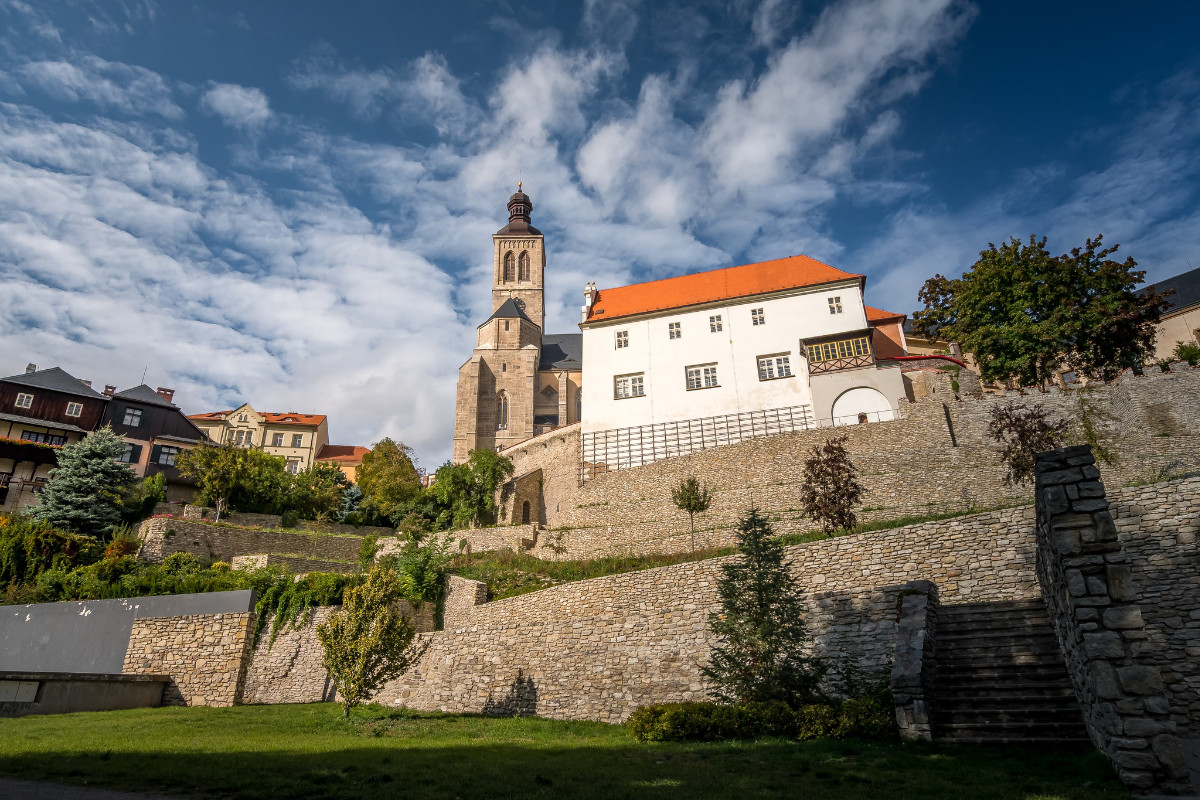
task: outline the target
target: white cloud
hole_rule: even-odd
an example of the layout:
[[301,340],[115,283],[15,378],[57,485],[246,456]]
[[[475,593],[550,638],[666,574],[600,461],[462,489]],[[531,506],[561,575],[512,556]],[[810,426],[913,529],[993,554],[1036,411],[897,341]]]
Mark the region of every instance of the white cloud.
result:
[[218,83],[210,86],[200,98],[201,107],[218,116],[228,125],[245,130],[259,130],[271,119],[271,112],[266,94],[256,88],[223,83]]
[[24,63],[15,70],[17,77],[26,87],[39,89],[60,100],[71,102],[92,102],[105,111],[117,111],[135,115],[156,115],[174,120],[183,117],[183,111],[173,100],[171,90],[166,81],[158,74],[137,66],[108,61],[93,55],[83,55],[70,60],[43,60]]

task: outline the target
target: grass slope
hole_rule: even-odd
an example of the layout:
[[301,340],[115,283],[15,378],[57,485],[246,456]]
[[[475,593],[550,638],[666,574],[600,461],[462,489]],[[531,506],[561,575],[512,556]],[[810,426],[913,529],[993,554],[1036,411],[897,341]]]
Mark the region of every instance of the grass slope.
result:
[[789,798],[854,800],[959,798],[1045,800],[1113,800],[1126,797],[1103,758],[1090,748],[928,747],[831,741],[798,743],[780,740],[703,744],[637,744],[623,727],[591,722],[428,714],[369,707],[357,710],[347,724],[334,704],[298,706],[247,706],[231,708],[165,708],[0,720],[0,775],[197,797],[342,799],[451,798]]

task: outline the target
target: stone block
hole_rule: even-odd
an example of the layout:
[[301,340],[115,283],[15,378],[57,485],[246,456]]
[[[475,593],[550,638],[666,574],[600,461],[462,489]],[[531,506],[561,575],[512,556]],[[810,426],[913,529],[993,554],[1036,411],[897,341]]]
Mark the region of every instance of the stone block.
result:
[[1117,700],[1122,694],[1113,666],[1105,661],[1093,661],[1089,666],[1094,690],[1099,698],[1105,700]]
[[1135,695],[1147,695],[1161,692],[1163,688],[1162,676],[1160,670],[1156,667],[1141,665],[1132,665],[1117,668],[1116,672],[1121,685],[1125,692]]
[[1131,569],[1128,564],[1108,564],[1104,570],[1110,596],[1116,601],[1131,602],[1137,599],[1136,591],[1133,585]]
[[1102,616],[1104,625],[1111,630],[1117,630],[1134,629],[1144,627],[1144,621],[1139,605],[1123,605],[1106,608]]
[[1081,572],[1077,569],[1068,569],[1065,574],[1068,591],[1072,595],[1077,597],[1088,594],[1088,587],[1085,579]]
[[1178,779],[1186,778],[1189,773],[1187,762],[1181,744],[1175,735],[1165,734],[1154,737],[1151,743],[1152,750],[1171,777]]
[[1123,639],[1118,634],[1110,631],[1083,634],[1083,647],[1089,659],[1096,659],[1121,658],[1125,656]]
[[1079,553],[1082,549],[1079,531],[1068,529],[1056,529],[1051,532],[1051,540],[1056,551],[1060,554],[1068,555]]
[[1076,512],[1096,512],[1105,510],[1109,508],[1109,504],[1106,498],[1083,498],[1071,502],[1072,510]]
[[1155,736],[1159,734],[1169,733],[1174,734],[1176,729],[1175,723],[1168,721],[1163,721],[1147,718],[1133,718],[1124,721],[1124,733],[1128,736]]

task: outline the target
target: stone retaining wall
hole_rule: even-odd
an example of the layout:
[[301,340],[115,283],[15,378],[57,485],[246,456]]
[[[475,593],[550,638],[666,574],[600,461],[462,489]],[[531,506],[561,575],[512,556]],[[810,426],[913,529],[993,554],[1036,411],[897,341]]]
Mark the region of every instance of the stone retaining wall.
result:
[[359,551],[366,536],[319,533],[305,533],[281,529],[244,528],[173,517],[154,517],[142,523],[137,533],[142,542],[139,558],[159,563],[168,555],[177,552],[189,553],[200,558],[230,562],[236,557],[248,555],[276,554],[357,564]]
[[[388,527],[358,526],[328,522],[318,522],[310,520],[299,520],[294,529],[329,534],[347,534],[359,536],[395,536],[395,529]],[[283,528],[282,519],[280,515],[224,511],[221,516],[220,522],[241,527],[258,528]],[[158,503],[153,511],[154,515],[170,515],[193,521],[215,521],[216,509],[192,504]]]
[[135,619],[122,672],[128,674],[170,675],[172,682],[163,691],[163,705],[230,706],[241,702],[246,670],[249,663],[256,616],[252,613],[143,618]]

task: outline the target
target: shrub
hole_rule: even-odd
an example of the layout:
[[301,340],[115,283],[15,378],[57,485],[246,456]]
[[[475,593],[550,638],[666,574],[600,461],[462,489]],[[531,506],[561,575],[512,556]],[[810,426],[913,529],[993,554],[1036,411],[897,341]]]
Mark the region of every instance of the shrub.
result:
[[766,736],[795,738],[802,740],[823,738],[892,741],[897,735],[890,702],[876,697],[866,697],[833,703],[804,705],[795,710],[781,702],[728,705],[702,702],[656,704],[638,707],[625,723],[634,737],[641,742],[685,741],[711,741],[754,738]]
[[1001,445],[1000,460],[1008,468],[1004,480],[1006,485],[1011,486],[1032,482],[1034,476],[1035,454],[1058,448],[1069,426],[1067,420],[1052,420],[1042,406],[1023,407],[1015,403],[995,406],[992,410],[988,430],[989,437]]
[[300,517],[297,511],[289,509],[289,510],[282,512],[280,524],[283,529],[295,529],[299,521]]

